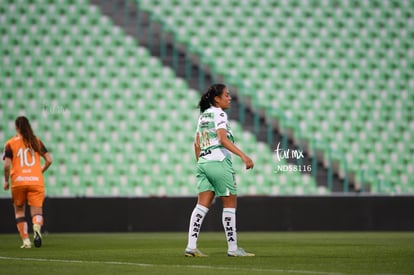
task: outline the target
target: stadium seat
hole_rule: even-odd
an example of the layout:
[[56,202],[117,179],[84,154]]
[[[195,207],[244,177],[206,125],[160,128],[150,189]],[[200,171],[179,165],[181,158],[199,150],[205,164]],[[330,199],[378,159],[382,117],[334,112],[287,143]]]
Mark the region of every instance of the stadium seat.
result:
[[[177,40],[196,53],[206,53],[201,59],[218,74],[225,75],[228,81],[237,86],[240,93],[252,97],[257,93],[259,108],[277,108],[283,112],[272,112],[276,118],[283,120],[280,114],[285,115],[300,124],[301,134],[310,142],[314,139],[322,139],[335,151],[348,152],[347,158],[358,162],[349,164],[350,171],[339,171],[343,175],[347,172],[358,174],[367,152],[374,152],[367,170],[372,170],[385,183],[390,182],[389,187],[384,189],[392,193],[400,189],[400,177],[406,174],[407,160],[411,153],[409,141],[399,146],[405,148],[386,172],[380,168],[391,160],[381,158],[392,153],[399,136],[409,135],[409,125],[413,118],[410,106],[414,103],[412,97],[401,102],[404,93],[414,85],[409,76],[413,75],[412,56],[414,46],[412,22],[414,11],[413,2],[356,2],[340,1],[335,4],[321,1],[312,2],[312,7],[305,1],[288,2],[268,1],[261,5],[254,2],[220,3],[220,15],[230,15],[218,18],[211,11],[210,3],[199,3],[196,12],[187,12],[189,5],[181,2],[167,4],[144,0],[138,2],[141,8],[150,13],[157,13],[156,20],[163,20],[168,29],[176,32]],[[181,14],[186,14],[185,21],[179,18]],[[393,116],[398,109],[401,114],[397,117]],[[241,77],[245,80],[241,84],[237,77]],[[263,55],[271,58],[262,59]],[[356,148],[350,151],[346,148]],[[270,73],[276,76],[269,77]],[[193,31],[194,26],[198,31]]]
[[[191,89],[169,69],[163,68],[160,61],[150,56],[149,51],[139,46],[95,7],[83,1],[48,3],[47,8],[41,1],[28,4],[19,0],[0,8],[2,46],[0,64],[0,89],[5,98],[0,104],[4,119],[12,121],[19,112],[30,116],[40,136],[44,135],[56,161],[45,179],[51,182],[49,195],[54,196],[181,196],[194,195],[194,159],[191,145],[198,111],[195,107],[200,93]],[[412,153],[412,128],[407,127],[413,119],[411,87],[412,64],[412,3],[391,3],[391,11],[387,14],[381,2],[376,3],[378,9],[394,22],[394,26],[371,11],[371,4],[360,4],[360,14],[355,14],[351,6],[339,1],[337,6],[315,2],[321,14],[317,14],[303,1],[262,1],[258,3],[246,1],[213,1],[218,8],[212,9],[208,1],[139,1],[139,7],[154,15],[153,20],[164,20],[169,30],[177,31],[177,40],[201,55],[201,59],[234,86],[250,83],[251,90],[238,86],[239,93],[254,98],[257,90],[260,108],[275,108],[300,125],[301,134],[310,141],[316,137],[323,139],[338,151],[347,152],[356,163],[350,165],[355,173],[370,151],[369,169],[390,185],[377,192],[404,192],[412,189],[412,182],[397,187],[407,173]],[[273,149],[259,142],[236,122],[232,122],[238,144],[254,157],[257,169],[246,172],[239,158],[234,158],[241,195],[317,194],[327,192],[316,186],[314,179],[296,173],[274,174]],[[392,146],[402,136],[398,160],[383,157],[377,147],[385,150],[384,156],[391,156]],[[4,139],[15,133],[11,123],[1,130]],[[400,123],[389,126],[398,109]],[[354,26],[370,26],[359,35]],[[334,15],[339,9],[346,18],[341,20]],[[352,111],[359,103],[358,116],[353,116]],[[373,56],[365,56],[365,48],[374,52]],[[394,9],[407,10],[397,17]],[[376,26],[384,26],[384,35]],[[195,9],[185,2],[199,5]],[[380,91],[385,91],[386,97],[379,96]],[[279,112],[271,112],[279,119]],[[241,74],[243,82],[236,80]],[[360,141],[361,132],[366,139]],[[360,89],[366,93],[353,92]],[[332,20],[321,20],[324,16]]]

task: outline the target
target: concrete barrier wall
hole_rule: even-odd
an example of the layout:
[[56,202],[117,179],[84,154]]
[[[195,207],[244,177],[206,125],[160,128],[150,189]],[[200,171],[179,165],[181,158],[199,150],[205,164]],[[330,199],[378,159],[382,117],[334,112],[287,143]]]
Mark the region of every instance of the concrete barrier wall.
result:
[[[238,202],[237,219],[237,227],[239,231],[373,231],[381,230],[398,231],[414,231],[414,196],[386,196],[382,197],[370,196],[342,196],[294,197],[240,197]],[[44,229],[50,232],[135,232],[158,231],[187,231],[190,214],[196,202],[196,197],[191,198],[46,198],[44,208],[45,225]],[[10,199],[0,199],[0,233],[11,233],[16,232],[13,209]],[[221,203],[218,198],[213,205],[203,225],[202,231],[221,231]],[[29,224],[32,218],[28,218]]]

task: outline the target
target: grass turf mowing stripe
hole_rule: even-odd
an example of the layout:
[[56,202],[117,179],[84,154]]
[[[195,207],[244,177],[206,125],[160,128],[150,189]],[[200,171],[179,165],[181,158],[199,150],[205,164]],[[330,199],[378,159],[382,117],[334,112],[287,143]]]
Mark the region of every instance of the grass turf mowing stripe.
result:
[[[86,233],[66,234],[60,233],[44,234],[45,243],[42,249],[20,249],[18,234],[0,234],[0,255],[9,258],[24,258],[69,260],[81,262],[64,262],[17,260],[0,259],[0,273],[11,274],[31,274],[35,275],[58,274],[63,275],[80,274],[91,275],[98,274],[107,275],[131,273],[180,275],[192,272],[201,275],[211,275],[294,274],[312,275],[347,274],[369,275],[414,274],[414,233],[388,232],[311,232],[291,233],[269,232],[242,232],[241,237],[244,246],[256,253],[257,257],[241,258],[227,258],[222,232],[204,232],[201,240],[202,250],[210,257],[189,259],[183,255],[187,232],[142,233]],[[109,262],[121,263],[110,265]],[[150,265],[145,266],[139,263]]]
[[116,265],[122,265],[142,267],[165,267],[180,268],[201,269],[226,271],[246,271],[257,272],[280,273],[291,273],[304,274],[327,275],[341,275],[345,273],[327,272],[312,271],[300,270],[291,270],[269,269],[248,268],[226,267],[215,266],[195,265],[162,265],[139,263],[128,262],[108,261],[95,261],[73,260],[54,259],[36,258],[30,258],[14,257],[0,256],[0,260],[26,261],[41,262],[69,263],[84,264],[93,264]]

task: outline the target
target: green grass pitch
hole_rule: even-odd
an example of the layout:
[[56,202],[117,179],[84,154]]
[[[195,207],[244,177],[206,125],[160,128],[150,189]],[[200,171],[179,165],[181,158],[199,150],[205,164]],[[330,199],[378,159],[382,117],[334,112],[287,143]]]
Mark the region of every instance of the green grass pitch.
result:
[[236,274],[313,274],[317,275],[352,274],[414,274],[414,232],[396,233],[397,232],[365,233],[358,232],[346,233],[319,232],[311,233],[306,232],[296,233],[268,232],[240,232],[238,237],[240,246],[251,252],[256,253],[257,257],[241,258],[226,257],[226,244],[223,232],[202,232],[199,241],[199,249],[210,256],[205,258],[185,258],[183,254],[186,243],[186,233],[122,233],[108,234],[104,233],[74,234],[44,234],[42,248],[20,249],[21,242],[17,234],[0,234],[0,274],[60,274],[77,274],[81,275],[96,274]]

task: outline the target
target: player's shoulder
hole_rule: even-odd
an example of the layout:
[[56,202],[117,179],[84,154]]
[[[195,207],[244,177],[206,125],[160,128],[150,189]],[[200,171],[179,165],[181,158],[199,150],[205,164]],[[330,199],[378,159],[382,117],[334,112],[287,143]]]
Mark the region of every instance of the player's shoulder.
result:
[[17,135],[16,135],[12,137],[7,140],[5,144],[8,145],[6,144],[10,144],[18,142],[21,140],[21,137]]
[[225,113],[223,109],[216,107],[212,107],[212,109],[211,107],[212,111],[216,117],[225,118],[227,118],[227,114]]
[[13,148],[18,141],[17,136],[17,135],[7,140],[4,144],[4,152],[8,150],[12,150],[12,146]]

